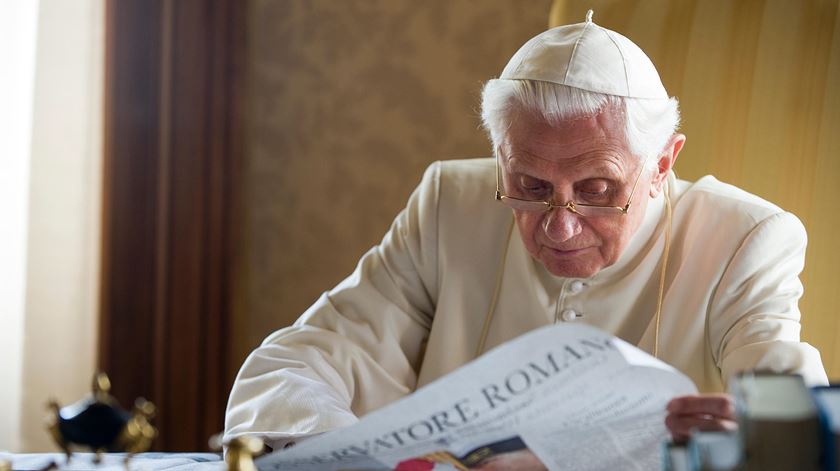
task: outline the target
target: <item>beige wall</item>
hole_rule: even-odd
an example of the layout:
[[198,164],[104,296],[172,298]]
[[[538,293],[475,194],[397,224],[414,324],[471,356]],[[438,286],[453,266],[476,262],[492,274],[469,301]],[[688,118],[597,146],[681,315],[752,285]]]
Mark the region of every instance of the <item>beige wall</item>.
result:
[[234,332],[235,365],[270,332],[293,321],[321,293],[350,273],[361,254],[379,241],[429,163],[436,160],[490,155],[477,115],[481,82],[497,74],[517,47],[546,26],[551,1],[489,0],[437,0],[431,1],[393,0],[359,1],[309,0],[287,1],[254,0],[249,15],[249,108],[246,139],[245,210],[242,228],[242,287],[237,305],[238,322]]

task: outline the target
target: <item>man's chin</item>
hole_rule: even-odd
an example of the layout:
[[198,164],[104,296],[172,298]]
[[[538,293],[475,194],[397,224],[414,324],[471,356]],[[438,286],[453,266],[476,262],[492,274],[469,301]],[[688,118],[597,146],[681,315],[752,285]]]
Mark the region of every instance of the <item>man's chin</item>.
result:
[[567,260],[561,261],[540,259],[540,262],[544,265],[548,272],[557,277],[574,278],[590,278],[599,272],[602,267],[598,264],[589,261]]

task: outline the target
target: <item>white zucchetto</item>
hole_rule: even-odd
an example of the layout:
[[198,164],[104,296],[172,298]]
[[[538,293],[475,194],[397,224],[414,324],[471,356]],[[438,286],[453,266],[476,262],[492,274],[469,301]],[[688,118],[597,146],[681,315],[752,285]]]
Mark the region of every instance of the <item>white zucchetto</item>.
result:
[[667,99],[668,95],[653,64],[646,54],[634,43],[620,34],[597,25],[592,20],[592,11],[589,10],[585,22],[552,28],[530,39],[512,57],[498,79],[544,81],[600,93],[626,97],[652,99]]

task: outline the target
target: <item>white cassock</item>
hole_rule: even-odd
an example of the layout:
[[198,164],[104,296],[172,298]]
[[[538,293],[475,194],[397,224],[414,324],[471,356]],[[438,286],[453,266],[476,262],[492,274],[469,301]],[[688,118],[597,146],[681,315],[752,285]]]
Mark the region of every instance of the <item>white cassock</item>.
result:
[[[557,278],[529,256],[513,223],[511,210],[494,201],[495,167],[492,158],[433,163],[382,242],[364,255],[353,273],[336,287],[322,295],[293,326],[273,332],[245,361],[234,384],[226,413],[225,440],[248,433],[260,436],[275,448],[295,439],[349,425],[361,416],[399,398],[474,359],[483,337],[484,351],[538,327],[557,322],[580,322],[600,328],[653,353],[667,219],[663,193],[649,202],[644,221],[617,263],[586,279]],[[798,302],[803,290],[798,276],[804,265],[806,233],[799,219],[768,202],[708,176],[693,184],[669,176],[672,208],[671,243],[663,288],[658,357],[688,375],[702,392],[724,391],[726,378],[740,370],[759,369],[801,373],[811,385],[828,382],[817,350],[801,341]]]

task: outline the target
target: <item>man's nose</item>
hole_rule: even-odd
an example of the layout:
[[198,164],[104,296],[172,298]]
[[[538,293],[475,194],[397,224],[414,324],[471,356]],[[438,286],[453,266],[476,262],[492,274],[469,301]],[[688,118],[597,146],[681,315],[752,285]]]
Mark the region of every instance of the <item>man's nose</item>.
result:
[[551,210],[546,214],[543,223],[543,228],[548,238],[553,242],[562,243],[574,237],[580,233],[582,229],[580,221],[580,216],[565,208],[559,207]]

